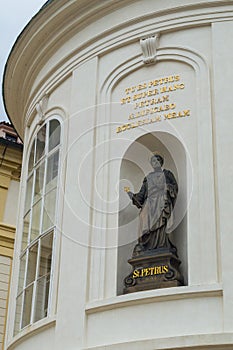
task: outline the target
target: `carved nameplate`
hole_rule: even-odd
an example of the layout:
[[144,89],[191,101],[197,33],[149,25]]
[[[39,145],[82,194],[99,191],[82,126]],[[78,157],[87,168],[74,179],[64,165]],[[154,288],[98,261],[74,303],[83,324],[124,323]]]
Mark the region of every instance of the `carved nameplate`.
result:
[[151,276],[165,274],[169,272],[169,266],[167,265],[163,265],[161,266],[157,266],[145,268],[137,269],[136,268],[133,272],[133,278],[137,278]]

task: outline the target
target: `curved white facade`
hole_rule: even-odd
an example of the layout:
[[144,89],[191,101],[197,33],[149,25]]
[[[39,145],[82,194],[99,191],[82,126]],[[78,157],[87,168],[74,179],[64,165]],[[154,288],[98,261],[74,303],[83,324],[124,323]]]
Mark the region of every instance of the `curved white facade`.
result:
[[[9,115],[24,142],[25,151],[21,187],[21,207],[19,215],[6,341],[6,349],[135,349],[226,349],[233,346],[232,300],[233,274],[231,266],[232,252],[231,244],[232,190],[233,167],[229,161],[232,148],[232,123],[231,82],[233,78],[232,61],[233,1],[163,0],[86,1],[82,0],[58,0],[49,2],[32,20],[20,35],[8,59],[4,77],[4,100]],[[54,116],[61,122],[61,146],[56,221],[57,236],[53,248],[52,272],[48,311],[45,317],[24,327],[14,336],[14,320],[19,268],[18,258],[22,239],[25,192],[29,154],[33,140],[42,126]],[[179,187],[172,238],[178,249],[185,286],[123,294],[123,280],[130,271],[127,261],[137,238],[138,211],[130,205],[123,188],[128,185],[136,192],[144,175],[150,171],[148,155],[157,148],[164,156],[166,168],[175,173]]]

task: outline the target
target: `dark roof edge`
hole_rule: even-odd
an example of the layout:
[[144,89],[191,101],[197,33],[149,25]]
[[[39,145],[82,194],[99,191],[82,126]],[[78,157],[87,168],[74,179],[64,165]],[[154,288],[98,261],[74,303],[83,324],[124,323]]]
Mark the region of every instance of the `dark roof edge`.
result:
[[0,137],[0,144],[2,145],[9,146],[13,148],[21,149],[22,150],[23,148],[23,144],[11,141],[6,139],[2,137]]
[[46,2],[41,8],[39,11],[41,10],[48,5],[50,5],[48,4],[52,2],[55,0],[50,0],[46,1]]

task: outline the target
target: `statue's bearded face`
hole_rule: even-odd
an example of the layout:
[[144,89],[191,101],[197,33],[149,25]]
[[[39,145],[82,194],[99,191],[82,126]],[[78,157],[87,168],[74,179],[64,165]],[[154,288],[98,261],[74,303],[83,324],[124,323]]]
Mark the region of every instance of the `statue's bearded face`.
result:
[[156,155],[152,157],[151,160],[151,164],[154,170],[155,169],[159,169],[161,168],[163,164],[163,160],[162,157]]

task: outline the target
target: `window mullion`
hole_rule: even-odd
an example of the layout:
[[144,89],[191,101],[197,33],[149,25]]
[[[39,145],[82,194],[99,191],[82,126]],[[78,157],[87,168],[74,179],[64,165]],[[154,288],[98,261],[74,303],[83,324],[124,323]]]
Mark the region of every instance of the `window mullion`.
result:
[[45,166],[44,177],[42,193],[41,202],[42,200],[41,205],[41,209],[40,226],[40,235],[43,234],[43,224],[44,210],[45,194],[46,190],[45,192],[46,185],[47,169],[48,158],[46,155],[45,162]]
[[48,122],[46,129],[45,147],[45,151],[44,168],[45,166],[44,173],[44,179],[43,183],[42,196],[41,201],[42,199],[41,212],[40,229],[40,236],[43,232],[43,221],[44,211],[45,193],[47,173],[48,155],[48,142],[49,128],[49,124]]
[[53,275],[54,277],[55,263],[55,250],[57,238],[57,226],[58,216],[58,212],[57,207],[58,209],[58,203],[59,195],[58,190],[60,186],[59,180],[60,178],[61,169],[60,164],[61,160],[60,157],[61,149],[61,145],[60,142],[57,148],[56,146],[56,151],[58,151],[59,158],[58,159],[58,175],[57,173],[58,178],[56,188],[56,203],[54,203],[55,207],[55,214],[54,221],[53,236],[52,255],[51,267],[50,274],[50,285],[49,289],[48,308],[48,314],[51,314],[52,304],[51,302],[53,293],[54,286]]
[[50,156],[57,152],[60,148],[60,144],[59,144],[51,150],[49,151],[48,149],[48,152],[49,156]]
[[[22,325],[24,310],[24,302],[25,294],[26,282],[28,266],[29,255],[29,251],[27,248],[26,255],[26,259],[24,275],[24,279],[22,291],[22,304],[20,320],[20,324],[19,329],[22,329]],[[21,264],[21,261],[20,262]]]
[[[43,186],[42,194],[41,199],[41,209],[40,218],[39,231],[39,235],[40,237],[43,232],[43,224],[44,208],[44,190],[45,186]],[[46,166],[47,161],[46,159],[45,164]],[[46,171],[45,172],[46,174]]]
[[27,248],[30,244],[31,231],[32,221],[32,207],[30,208],[29,223],[28,231],[27,244]]
[[55,229],[53,229],[53,236],[52,253],[52,258],[49,276],[50,279],[49,284],[49,292],[48,303],[47,310],[48,308],[47,314],[50,315],[51,313],[51,302],[53,286],[52,279],[54,268],[54,260],[55,244],[55,237],[56,237],[55,233]]
[[47,158],[49,150],[49,135],[50,123],[48,122],[46,127],[46,131],[45,146],[45,154],[46,158]]
[[33,208],[34,194],[35,188],[36,174],[36,170],[34,167],[33,172],[33,178],[32,193],[31,197],[30,214],[30,220],[28,236],[28,245],[30,244],[31,238],[31,232],[32,220]]
[[21,312],[19,326],[19,330],[23,329],[22,328],[23,316],[24,303],[25,291],[23,288],[22,295],[22,301],[21,301],[22,303],[21,308]]
[[58,191],[60,187],[60,179],[61,167],[59,165],[61,160],[60,159],[60,155],[61,151],[59,148],[58,153],[58,171],[57,176],[56,193],[56,198],[55,209],[55,213],[54,222],[56,227],[57,227],[58,215],[58,210],[57,212],[58,205],[59,195]]
[[36,162],[36,158],[37,146],[37,134],[35,138],[34,152],[33,167],[34,168]]
[[31,315],[30,323],[31,325],[34,321],[35,310],[35,306],[37,290],[37,282],[39,274],[40,263],[41,247],[41,239],[39,239],[38,242],[37,260],[36,266],[36,270],[35,279],[33,285],[33,294],[32,298]]

